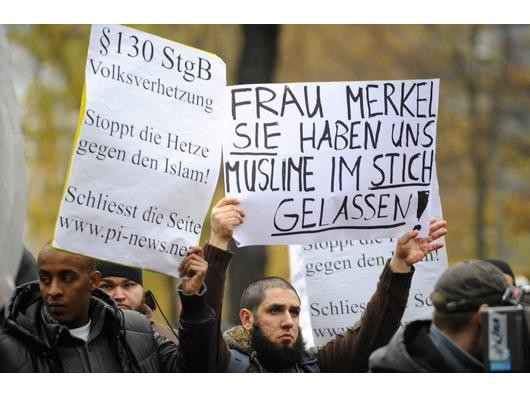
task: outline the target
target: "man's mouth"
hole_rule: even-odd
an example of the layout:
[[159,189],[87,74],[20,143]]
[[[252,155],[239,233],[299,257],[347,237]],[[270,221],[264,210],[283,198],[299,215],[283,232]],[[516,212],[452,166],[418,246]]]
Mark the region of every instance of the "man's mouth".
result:
[[48,311],[53,314],[59,314],[65,311],[66,307],[66,306],[61,304],[55,303],[51,303],[47,305]]
[[118,308],[126,310],[130,310],[130,307],[128,305],[124,304],[117,304]]
[[294,337],[292,335],[288,334],[285,334],[280,337],[280,339],[281,341],[286,342],[290,342],[294,340]]

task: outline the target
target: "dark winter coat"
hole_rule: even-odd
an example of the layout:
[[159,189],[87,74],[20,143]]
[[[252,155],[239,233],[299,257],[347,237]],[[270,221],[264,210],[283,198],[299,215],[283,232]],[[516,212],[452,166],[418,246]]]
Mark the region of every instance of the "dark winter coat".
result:
[[431,320],[417,320],[409,323],[394,336],[388,345],[377,350],[370,356],[369,365],[371,371],[376,372],[448,372],[452,371],[445,362],[442,356],[433,343],[429,335],[429,329],[431,324]]
[[16,290],[15,295],[8,304],[0,310],[4,328],[0,335],[0,372],[201,372],[208,371],[212,351],[208,342],[215,333],[213,326],[215,319],[213,312],[206,304],[203,296],[181,296],[183,308],[179,327],[180,341],[178,346],[152,331],[151,325],[148,319],[138,312],[118,309],[112,299],[105,293],[97,289],[92,293],[90,307],[91,324],[88,342],[72,337],[66,327],[55,321],[48,312],[40,296],[38,281],[21,286]]
[[178,330],[168,326],[169,325],[164,325],[159,323],[154,320],[154,313],[153,309],[149,306],[144,303],[139,312],[143,314],[150,322],[154,331],[160,335],[173,342],[178,344]]
[[[209,297],[216,300],[214,293],[221,293],[219,298],[222,298],[224,283],[224,272],[232,256],[230,253],[216,248],[206,243],[204,247],[204,258],[209,264],[208,272],[211,280],[207,292]],[[177,330],[166,325],[154,321],[154,310],[156,305],[151,306],[144,303],[140,312],[150,320],[153,330],[178,345],[179,339]],[[209,341],[215,360],[215,351],[217,348],[217,341],[213,338]],[[215,362],[209,363],[215,365]]]

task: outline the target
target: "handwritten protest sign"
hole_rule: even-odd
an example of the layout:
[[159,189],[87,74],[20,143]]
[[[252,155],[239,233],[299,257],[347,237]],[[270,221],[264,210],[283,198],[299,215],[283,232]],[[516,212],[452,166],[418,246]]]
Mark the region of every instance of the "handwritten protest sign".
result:
[[123,26],[97,25],[92,28],[86,66],[86,97],[81,109],[80,120],[73,155],[57,222],[53,247],[125,264],[146,268],[176,276],[178,265],[189,247],[198,243],[203,221],[206,214],[217,182],[221,151],[221,126],[225,115],[225,63],[214,55]]
[[225,135],[223,148],[225,189],[226,195],[239,197],[247,214],[244,224],[236,229],[235,238],[242,246],[252,244],[294,244],[346,238],[383,238],[394,237],[415,226],[421,227],[420,234],[425,236],[430,214],[430,197],[435,151],[439,80],[407,80],[403,81],[384,81],[245,85],[229,87],[230,123]]
[[[368,302],[376,289],[376,285],[385,263],[392,255],[397,239],[364,239],[362,240],[338,240],[290,246],[290,263],[291,277],[294,286],[301,297],[302,303],[301,323],[302,333],[307,343],[311,345],[322,345],[342,332],[359,320]],[[429,296],[439,276],[449,266],[445,247],[427,255],[421,262],[415,265],[415,272],[412,282],[407,306],[402,319],[404,323],[420,318],[430,317],[432,310],[432,303]],[[442,219],[436,175],[433,180],[432,205],[433,215]]]

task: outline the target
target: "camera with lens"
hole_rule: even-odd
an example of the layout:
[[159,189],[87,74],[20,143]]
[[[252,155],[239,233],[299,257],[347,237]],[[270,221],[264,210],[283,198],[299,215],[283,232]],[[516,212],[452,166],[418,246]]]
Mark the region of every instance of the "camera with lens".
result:
[[507,287],[502,299],[505,306],[490,307],[481,311],[482,330],[484,343],[483,352],[485,370],[491,372],[530,372],[530,286]]

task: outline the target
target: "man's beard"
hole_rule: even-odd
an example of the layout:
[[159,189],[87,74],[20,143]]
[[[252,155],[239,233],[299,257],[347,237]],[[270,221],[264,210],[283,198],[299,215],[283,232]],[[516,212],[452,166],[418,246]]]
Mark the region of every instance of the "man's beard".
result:
[[294,344],[290,345],[283,345],[279,346],[266,338],[258,324],[254,322],[251,334],[251,347],[256,351],[258,359],[261,365],[269,371],[273,372],[277,372],[293,366],[300,361],[304,351],[305,351],[305,343],[302,336],[302,334],[299,330],[298,336]]

